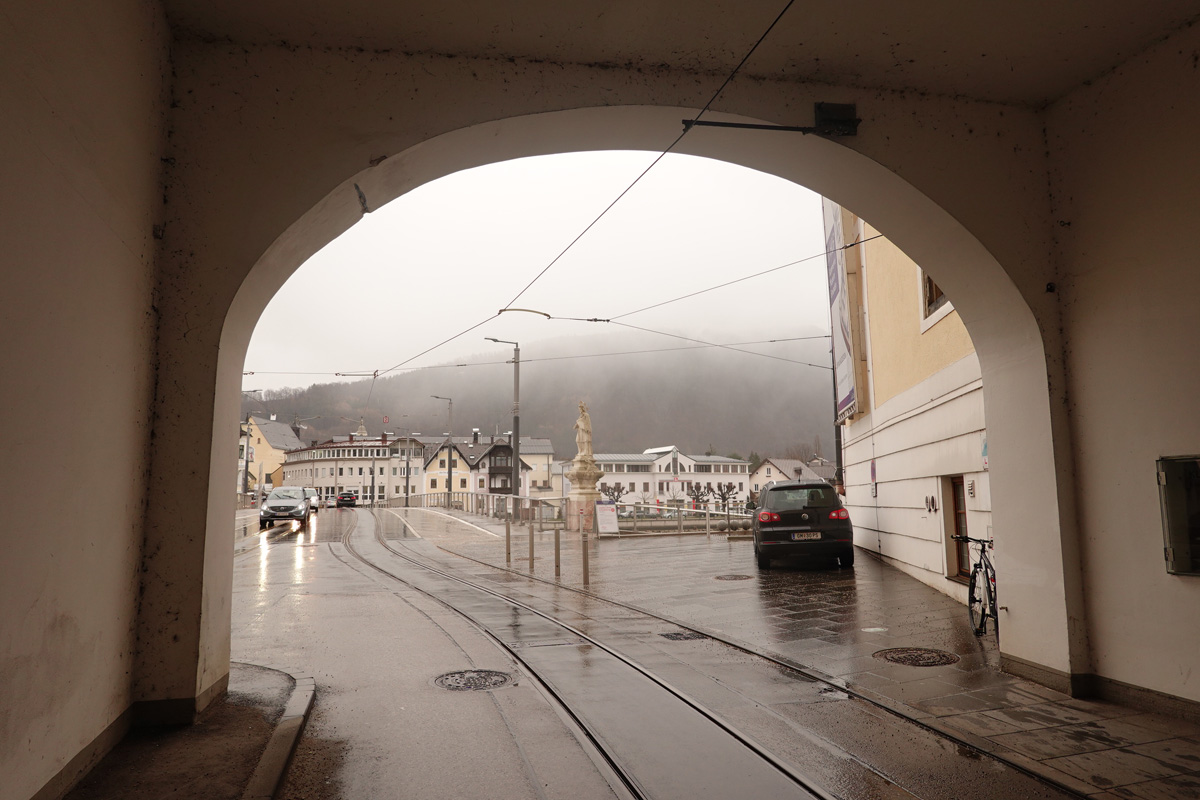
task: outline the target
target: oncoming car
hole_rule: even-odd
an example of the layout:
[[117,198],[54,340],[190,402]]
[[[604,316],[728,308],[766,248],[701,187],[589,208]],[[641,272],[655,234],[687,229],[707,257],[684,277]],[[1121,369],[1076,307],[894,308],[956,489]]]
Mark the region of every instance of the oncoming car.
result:
[[319,513],[321,505],[321,499],[319,494],[315,488],[311,487],[304,487],[304,491],[309,503],[311,509],[313,513]]
[[835,488],[821,480],[775,481],[762,490],[752,523],[755,556],[760,570],[769,568],[772,558],[789,556],[836,557],[844,568],[854,564],[853,529],[848,515]]
[[312,512],[309,499],[302,487],[281,487],[272,490],[262,505],[260,512],[260,530],[264,529],[275,522],[280,521],[298,521],[306,525]]

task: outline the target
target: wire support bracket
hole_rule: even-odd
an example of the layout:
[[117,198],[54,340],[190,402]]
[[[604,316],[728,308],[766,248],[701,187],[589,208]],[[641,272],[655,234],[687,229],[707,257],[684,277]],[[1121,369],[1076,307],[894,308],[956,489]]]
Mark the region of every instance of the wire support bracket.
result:
[[685,132],[695,127],[706,127],[793,132],[835,137],[848,136],[856,136],[859,124],[863,121],[856,116],[856,106],[852,104],[814,103],[814,116],[815,124],[811,126],[791,126],[756,123],[743,123],[688,119],[682,120]]

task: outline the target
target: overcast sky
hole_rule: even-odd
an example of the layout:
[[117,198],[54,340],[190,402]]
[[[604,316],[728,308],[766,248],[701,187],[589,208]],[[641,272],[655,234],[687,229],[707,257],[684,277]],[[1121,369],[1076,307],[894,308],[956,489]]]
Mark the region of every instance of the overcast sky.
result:
[[[721,283],[823,253],[820,196],[787,181],[720,161],[669,154],[562,258],[514,303],[514,297],[653,161],[655,153],[610,151],[527,158],[462,171],[418,188],[369,215],[306,262],[272,300],[258,324],[248,350],[243,387],[253,390],[339,381],[333,373],[386,371],[508,306],[541,310],[555,317],[610,318]],[[827,333],[830,318],[823,256],[772,274],[619,320],[632,325],[722,343]],[[538,340],[628,331],[609,324],[549,320],[532,314],[507,313],[404,367],[510,355],[512,347],[483,341],[485,336],[520,341],[523,359],[536,357]],[[682,344],[663,336],[663,348]]]

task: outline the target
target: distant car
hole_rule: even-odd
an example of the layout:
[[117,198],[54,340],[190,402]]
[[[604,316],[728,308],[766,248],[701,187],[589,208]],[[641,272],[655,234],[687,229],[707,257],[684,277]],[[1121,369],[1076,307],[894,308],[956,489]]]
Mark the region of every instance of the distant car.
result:
[[264,529],[277,521],[298,521],[307,526],[312,510],[309,499],[302,487],[281,487],[272,490],[263,502],[260,511],[260,530]]
[[321,499],[319,494],[315,488],[305,486],[304,491],[313,513],[318,513],[321,506]]
[[324,503],[325,507],[329,508],[333,508],[337,506],[337,497],[334,495],[330,495],[324,498]]
[[834,487],[824,481],[802,480],[770,483],[762,491],[752,521],[755,555],[759,569],[769,569],[772,558],[790,556],[819,557],[836,557],[843,567],[854,566],[853,530],[848,513]]
[[352,492],[342,492],[337,495],[336,502],[336,507],[341,507],[345,506],[354,507],[357,503],[357,496]]

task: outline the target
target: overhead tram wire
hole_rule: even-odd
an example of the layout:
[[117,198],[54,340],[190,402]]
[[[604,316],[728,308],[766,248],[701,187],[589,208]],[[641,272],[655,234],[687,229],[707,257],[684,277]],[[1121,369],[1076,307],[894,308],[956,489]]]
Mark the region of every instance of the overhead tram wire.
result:
[[[716,348],[737,347],[805,341],[830,338],[828,334],[793,337],[730,343],[696,344],[688,346],[594,353],[590,353],[522,359],[522,364],[542,362],[676,352],[695,351]],[[242,373],[246,375],[316,375],[334,377],[374,377],[374,372],[314,372],[260,371]],[[507,365],[511,363],[508,359],[500,361],[468,362],[411,367],[408,371],[413,371]],[[554,319],[577,321],[594,321],[560,317]]]
[[716,344],[685,336],[641,327],[609,319],[593,319],[585,321],[604,322],[645,332],[702,344],[712,347],[716,347],[750,355],[828,370],[833,370],[830,365],[816,364],[758,352],[740,349],[733,346]]
[[669,153],[674,149],[691,130],[694,125],[708,110],[795,2],[795,0],[788,0],[784,7],[742,59],[734,68],[692,121],[656,158],[557,255],[523,288],[503,307],[507,310],[567,253],[629,192]]
[[612,317],[611,320],[616,320],[697,296],[755,278],[820,258],[860,245],[877,238],[881,238],[884,234],[877,234],[862,240],[844,245],[840,248],[813,255],[756,273],[660,302]]
[[[692,125],[688,125],[670,145],[577,236],[519,292],[505,306],[502,310],[507,310],[580,240],[593,227],[664,157],[679,144],[691,129]],[[795,2],[795,0],[789,0],[783,8],[751,48],[730,73],[693,120],[693,123],[704,115]],[[394,371],[416,359],[482,326],[501,315],[497,313],[388,369],[371,373],[373,380]]]

